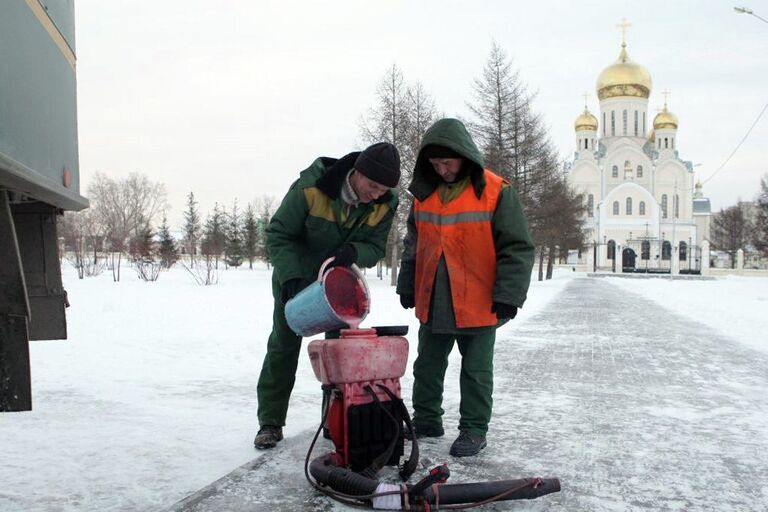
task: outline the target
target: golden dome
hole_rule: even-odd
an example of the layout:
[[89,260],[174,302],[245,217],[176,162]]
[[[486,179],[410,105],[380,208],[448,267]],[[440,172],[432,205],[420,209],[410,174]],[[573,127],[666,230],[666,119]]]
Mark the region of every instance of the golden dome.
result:
[[652,82],[650,74],[646,68],[630,60],[626,51],[626,44],[622,42],[622,49],[616,62],[603,70],[598,77],[596,84],[597,93],[600,100],[616,97],[624,96],[648,98],[652,87]]
[[676,115],[668,111],[665,103],[664,110],[660,112],[656,115],[654,119],[653,124],[654,129],[662,129],[667,128],[678,129],[678,119]]
[[574,124],[575,131],[597,131],[598,125],[598,121],[596,117],[590,113],[585,106],[584,112],[577,117]]

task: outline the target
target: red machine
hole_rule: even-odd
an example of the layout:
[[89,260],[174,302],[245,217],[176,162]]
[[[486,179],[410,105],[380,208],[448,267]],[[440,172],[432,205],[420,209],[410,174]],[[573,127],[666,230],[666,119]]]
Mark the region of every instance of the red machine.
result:
[[375,328],[364,329],[346,329],[341,331],[341,337],[336,339],[314,340],[308,346],[309,356],[315,375],[323,383],[323,389],[330,393],[330,401],[327,414],[327,427],[336,449],[338,465],[372,476],[384,465],[396,465],[403,454],[403,436],[401,424],[410,424],[406,409],[402,403],[399,378],[405,374],[408,355],[408,342],[404,337],[381,335],[388,332],[406,334],[407,328]]
[[409,415],[400,397],[400,377],[405,374],[408,352],[407,327],[379,327],[370,329],[342,329],[340,338],[311,341],[307,347],[315,375],[330,398],[323,415],[336,450],[309,461],[320,432],[319,428],[310,446],[305,463],[305,477],[317,490],[342,503],[376,509],[395,510],[428,511],[442,507],[454,509],[471,508],[498,500],[529,499],[560,491],[560,482],[555,478],[532,478],[471,483],[451,485],[446,482],[451,473],[446,465],[437,466],[416,484],[391,484],[377,479],[377,473],[385,465],[397,465],[404,450],[404,432],[407,428],[411,434],[411,455],[400,467],[400,477],[406,482],[417,467],[419,452]]

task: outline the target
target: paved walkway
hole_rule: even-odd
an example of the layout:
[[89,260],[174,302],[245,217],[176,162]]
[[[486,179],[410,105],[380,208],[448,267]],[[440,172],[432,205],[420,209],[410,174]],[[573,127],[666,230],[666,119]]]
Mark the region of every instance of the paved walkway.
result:
[[[733,340],[708,333],[704,329],[636,295],[627,293],[601,279],[584,279],[572,281],[541,315],[518,327],[513,325],[500,331],[496,352],[495,411],[487,449],[477,458],[455,460],[445,455],[454,435],[422,444],[424,467],[447,461],[455,477],[452,482],[532,476],[559,476],[563,491],[534,501],[502,503],[481,510],[573,511],[768,511],[768,356],[744,347]],[[303,478],[303,457],[309,440],[303,436],[287,440],[285,448],[215,486],[177,510],[193,511],[224,510],[348,510],[313,492]],[[457,411],[456,396],[444,404],[446,411]],[[448,379],[455,378],[458,369],[450,368]]]

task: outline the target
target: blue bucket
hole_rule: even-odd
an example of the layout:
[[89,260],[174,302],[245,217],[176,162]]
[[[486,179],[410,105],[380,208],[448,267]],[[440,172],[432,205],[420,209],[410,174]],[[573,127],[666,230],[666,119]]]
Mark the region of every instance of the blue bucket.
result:
[[[297,335],[305,337],[337,329],[346,328],[352,323],[360,323],[367,315],[370,309],[370,294],[366,281],[359,268],[353,264],[350,268],[342,267],[327,267],[334,258],[329,258],[321,266],[317,280],[286,303],[285,314],[288,325]],[[355,306],[354,316],[345,316],[343,309],[348,309],[349,303]],[[346,308],[339,304],[339,298],[346,304]],[[329,285],[334,288],[329,291]]]

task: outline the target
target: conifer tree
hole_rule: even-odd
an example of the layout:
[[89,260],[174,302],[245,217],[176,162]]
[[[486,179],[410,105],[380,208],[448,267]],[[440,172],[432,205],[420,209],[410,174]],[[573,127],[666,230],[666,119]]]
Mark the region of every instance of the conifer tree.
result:
[[238,267],[242,264],[243,256],[243,240],[241,222],[241,217],[238,208],[236,198],[231,212],[226,218],[227,222],[225,229],[225,263],[229,266]]
[[753,240],[753,246],[758,250],[768,257],[768,173],[761,178],[761,191],[756,200],[756,207],[757,211],[755,221]]
[[244,214],[243,223],[243,256],[248,259],[249,265],[249,269],[253,269],[253,262],[257,255],[257,248],[259,232],[258,231],[258,225],[255,212],[252,204],[249,203]]
[[171,235],[167,221],[167,217],[164,213],[158,234],[159,238],[159,244],[158,251],[162,267],[167,269],[173,266],[179,259],[178,249],[175,241]]
[[194,267],[195,256],[201,233],[201,220],[197,204],[193,192],[190,192],[187,199],[187,207],[184,216],[185,223],[184,226],[184,242],[188,250],[190,257],[190,266]]
[[202,250],[203,254],[209,257],[213,257],[215,261],[215,268],[218,269],[218,263],[224,247],[224,214],[218,204],[219,203],[215,203],[214,209],[208,216],[205,223]]

